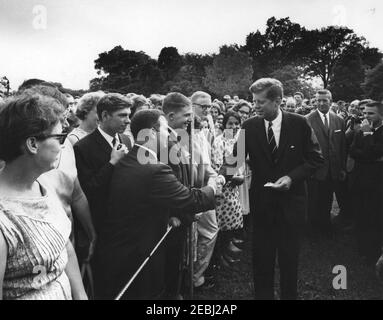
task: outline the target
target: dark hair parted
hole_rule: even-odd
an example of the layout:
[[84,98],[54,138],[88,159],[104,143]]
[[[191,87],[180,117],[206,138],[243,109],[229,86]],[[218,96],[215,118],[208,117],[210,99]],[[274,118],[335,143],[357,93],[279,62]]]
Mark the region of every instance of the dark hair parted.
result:
[[25,94],[18,95],[11,99],[7,100],[5,104],[0,111],[0,158],[7,162],[11,162],[23,154],[21,147],[27,138],[44,134],[50,133],[53,128],[60,120],[62,105],[55,99],[51,97],[45,96],[36,93],[32,95]]
[[97,106],[97,113],[100,120],[101,122],[102,118],[102,114],[105,110],[106,111],[110,114],[116,111],[118,111],[127,108],[131,108],[132,106],[132,101],[126,97],[121,94],[117,93],[109,93],[107,94],[106,94],[98,101]]
[[167,95],[166,96],[163,101],[162,108],[165,114],[169,114],[171,112],[176,112],[180,110],[182,108],[187,106],[191,106],[191,101],[187,97],[180,93],[176,92],[172,92]]
[[226,125],[230,117],[234,117],[235,118],[240,122],[238,123],[241,123],[241,119],[238,113],[234,111],[231,111],[231,110],[227,112],[224,116],[222,124],[222,128],[225,129],[226,129]]
[[274,101],[278,98],[282,99],[283,97],[283,87],[282,83],[278,80],[273,78],[261,78],[256,81],[251,85],[249,89],[251,93],[256,94],[258,94],[264,91],[266,91],[266,98]]
[[156,109],[149,109],[147,110],[141,110],[135,113],[135,114],[131,120],[130,128],[134,138],[136,141],[140,131],[146,129],[150,129],[154,127],[158,124],[159,118],[164,115],[160,110]]

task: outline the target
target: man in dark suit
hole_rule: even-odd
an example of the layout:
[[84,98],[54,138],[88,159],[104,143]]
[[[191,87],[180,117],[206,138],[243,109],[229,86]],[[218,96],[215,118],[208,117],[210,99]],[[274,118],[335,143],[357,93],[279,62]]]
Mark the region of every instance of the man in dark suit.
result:
[[[122,134],[130,121],[129,119],[131,103],[128,99],[120,94],[114,93],[109,93],[102,97],[97,104],[97,112],[100,123],[99,127],[90,134],[75,144],[74,147],[79,180],[82,187],[87,197],[96,231],[98,233],[103,229],[103,220],[106,215],[110,181],[116,164],[123,158],[131,147],[131,143],[129,137]],[[97,284],[97,280],[99,272],[98,268],[97,245],[96,248],[95,258],[92,262],[94,270],[96,296],[100,288]]]
[[121,95],[116,93],[109,93],[100,99],[97,105],[97,112],[100,123],[99,127],[92,133],[87,136],[74,145],[74,149],[76,158],[76,164],[81,185],[88,199],[95,224],[97,229],[102,223],[102,219],[106,212],[106,201],[108,197],[110,180],[115,166],[128,151],[132,147],[129,137],[122,134],[125,130],[130,121],[129,119],[131,103],[128,99]]
[[[169,166],[157,160],[157,156],[163,148],[167,148],[168,129],[166,119],[159,110],[143,110],[136,113],[132,119],[131,130],[136,142],[132,150],[116,167],[110,185],[110,198],[108,204],[108,215],[104,222],[106,226],[100,234],[100,250],[104,258],[103,271],[103,284],[106,290],[106,298],[112,298],[116,296],[132,276],[161,238],[166,231],[169,218],[169,210],[176,210],[181,211],[185,214],[191,214],[215,208],[214,188],[209,186],[199,189],[188,190],[176,177]],[[160,246],[123,297],[127,299],[154,299],[162,297],[165,284],[165,263],[164,246]],[[179,226],[179,221],[173,219],[173,224]]]
[[383,244],[383,103],[371,101],[367,104],[363,112],[365,118],[362,122],[360,127],[355,133],[353,141],[350,148],[350,155],[355,161],[355,166],[352,173],[355,184],[354,188],[356,197],[354,203],[356,215],[355,222],[356,235],[359,253],[367,259],[367,262],[375,262],[381,253],[381,249]]
[[[255,106],[257,116],[244,122],[236,148],[237,166],[242,164],[248,154],[252,175],[252,181],[250,191],[250,204],[253,217],[253,258],[255,299],[274,299],[274,273],[276,257],[277,257],[280,271],[281,299],[297,299],[297,276],[300,235],[304,222],[307,204],[306,179],[315,172],[317,168],[323,164],[323,159],[318,142],[306,119],[302,116],[282,111],[280,107],[283,96],[283,86],[277,79],[264,78],[256,81],[250,88]],[[239,152],[240,148],[246,152]]]
[[320,145],[325,162],[323,166],[319,168],[308,182],[309,207],[308,214],[308,221],[312,232],[316,233],[331,234],[331,211],[334,191],[335,192],[341,211],[346,211],[347,191],[345,182],[346,174],[346,150],[345,123],[343,119],[339,117],[334,113],[329,110],[332,103],[332,96],[330,90],[321,90],[316,93],[317,106],[317,110],[306,116],[307,119],[314,131]]

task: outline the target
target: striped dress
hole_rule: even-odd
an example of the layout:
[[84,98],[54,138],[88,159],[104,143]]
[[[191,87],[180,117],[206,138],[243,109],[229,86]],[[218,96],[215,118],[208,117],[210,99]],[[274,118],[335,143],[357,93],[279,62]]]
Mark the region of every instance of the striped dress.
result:
[[71,290],[69,280],[65,272],[65,268],[68,261],[66,246],[71,230],[71,223],[54,193],[41,186],[43,196],[36,198],[9,198],[0,196],[0,229],[5,239],[8,248],[7,261],[3,284],[3,299],[54,300],[64,300],[71,299]]

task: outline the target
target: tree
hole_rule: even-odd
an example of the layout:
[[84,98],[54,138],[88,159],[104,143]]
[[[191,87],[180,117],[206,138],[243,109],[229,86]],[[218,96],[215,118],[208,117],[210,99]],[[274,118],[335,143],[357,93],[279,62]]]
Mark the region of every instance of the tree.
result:
[[253,71],[252,66],[252,61],[249,55],[245,52],[239,50],[238,46],[234,45],[230,46],[222,46],[218,55],[214,57],[212,65],[206,67],[206,77],[204,82],[211,92],[218,96],[222,97],[226,94],[247,96],[249,86],[251,85]]
[[383,62],[380,62],[378,65],[367,73],[365,81],[363,84],[363,88],[366,95],[366,97],[379,101],[383,100]]
[[182,58],[179,54],[177,48],[173,47],[164,47],[161,51],[158,58],[158,65],[160,69],[164,72],[166,80],[171,80],[174,76],[178,71],[182,65]]
[[267,27],[265,33],[261,34],[259,30],[254,33],[250,33],[246,38],[246,45],[241,49],[249,53],[253,60],[253,68],[254,72],[253,79],[257,79],[261,77],[269,76],[272,72],[289,64],[292,64],[299,60],[300,54],[298,48],[304,29],[299,24],[291,22],[288,17],[279,19],[278,20],[274,17],[272,17],[267,20]]
[[354,47],[350,47],[344,54],[342,54],[334,68],[333,76],[330,81],[329,87],[335,100],[340,100],[351,101],[355,99],[360,99],[363,93],[361,85],[364,80],[365,76],[365,70],[362,59],[360,54],[360,50]]
[[312,30],[303,32],[303,36],[299,46],[303,54],[306,67],[306,74],[320,77],[326,89],[333,75],[335,66],[345,51],[351,47],[358,47],[363,45],[363,38],[359,38],[350,28],[330,26],[326,28]]
[[162,74],[157,65],[157,61],[152,59],[148,55],[141,51],[139,52],[128,50],[124,50],[121,46],[117,46],[108,52],[101,53],[95,61],[95,67],[100,77],[91,80],[90,86],[94,89],[100,89],[108,91],[113,91],[123,93],[133,92],[141,94],[149,94],[156,91],[161,87],[164,81]]
[[293,96],[295,92],[302,92],[307,99],[313,96],[315,92],[314,88],[305,79],[301,77],[303,71],[298,68],[292,65],[288,65],[276,70],[270,74],[271,77],[277,79],[282,82],[284,89],[284,96]]

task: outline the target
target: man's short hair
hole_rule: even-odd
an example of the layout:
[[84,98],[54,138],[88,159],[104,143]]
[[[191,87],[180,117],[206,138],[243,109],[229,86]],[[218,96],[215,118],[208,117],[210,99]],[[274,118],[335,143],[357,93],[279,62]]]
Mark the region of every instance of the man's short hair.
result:
[[84,120],[87,115],[95,108],[96,108],[97,104],[101,98],[105,95],[105,93],[101,91],[96,91],[98,92],[92,92],[84,94],[78,101],[77,106],[76,112],[76,116],[81,120]]
[[57,88],[54,84],[45,80],[34,78],[30,79],[28,79],[23,81],[23,83],[19,86],[18,91],[20,93],[25,90],[34,86],[38,85],[42,85],[46,86],[53,87]]
[[60,92],[57,88],[57,87],[51,85],[47,85],[45,82],[40,84],[29,87],[26,89],[21,90],[23,91],[18,90],[18,94],[27,94],[29,95],[38,94],[51,97],[57,100],[62,106],[62,111],[63,113],[68,106],[68,101],[64,94]]
[[49,134],[55,125],[59,123],[62,106],[59,101],[51,97],[42,95],[37,93],[29,94],[23,93],[7,100],[4,106],[1,107],[0,114],[0,159],[10,162],[21,156],[23,152],[21,147],[27,138],[40,136],[44,134]]
[[176,92],[171,92],[164,98],[162,106],[163,111],[166,115],[170,113],[171,112],[176,112],[180,110],[180,109],[191,105],[191,101],[187,97],[180,93]]
[[121,94],[117,93],[109,93],[105,95],[98,101],[97,106],[97,113],[100,120],[102,119],[102,114],[105,110],[106,111],[110,114],[116,111],[121,110],[127,108],[132,108],[132,101]]
[[366,107],[368,107],[377,108],[378,112],[382,117],[383,115],[383,103],[378,101],[372,101],[368,103],[367,102]]
[[304,97],[303,93],[299,92],[295,92],[294,95],[294,97],[297,95],[301,96],[302,100]]
[[155,127],[158,123],[160,116],[161,116],[165,115],[160,110],[156,109],[149,109],[145,110],[141,110],[135,113],[135,114],[131,120],[130,128],[133,136],[136,141],[139,133],[141,130],[148,129]]
[[317,95],[325,95],[329,96],[331,102],[332,100],[332,94],[329,90],[325,89],[320,89],[322,90],[318,90],[316,94]]
[[200,98],[206,98],[211,99],[211,97],[208,93],[201,91],[197,91],[193,93],[190,99],[191,99],[192,104],[193,103]]
[[283,97],[283,87],[282,83],[278,80],[273,78],[261,78],[256,81],[251,85],[249,89],[251,93],[256,94],[258,94],[264,91],[266,91],[266,98],[273,101],[277,99],[278,98],[282,99]]
[[374,101],[371,99],[364,99],[359,102],[359,107],[364,105],[368,105],[366,104],[370,103]]
[[158,94],[152,94],[149,98],[149,99],[154,106],[159,107],[157,106],[162,106],[162,105],[164,98],[162,95]]

